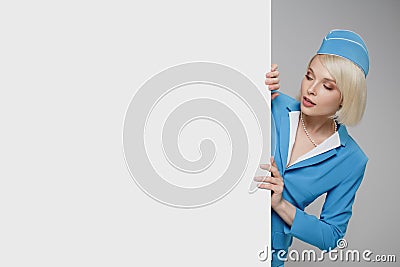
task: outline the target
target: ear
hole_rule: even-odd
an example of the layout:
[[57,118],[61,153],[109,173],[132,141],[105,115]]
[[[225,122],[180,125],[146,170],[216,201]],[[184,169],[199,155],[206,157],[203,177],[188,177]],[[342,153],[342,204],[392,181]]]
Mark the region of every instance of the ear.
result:
[[343,104],[343,94],[339,89],[340,93],[340,102],[339,109],[341,109]]
[[343,103],[343,99],[342,98],[339,105],[339,109],[338,109],[339,111],[342,107]]

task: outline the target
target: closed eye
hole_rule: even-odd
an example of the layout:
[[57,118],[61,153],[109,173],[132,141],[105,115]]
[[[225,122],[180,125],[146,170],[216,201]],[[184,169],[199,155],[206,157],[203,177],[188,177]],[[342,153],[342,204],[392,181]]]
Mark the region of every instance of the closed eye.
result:
[[310,80],[308,81],[312,80],[311,75],[310,77],[307,73],[305,76],[307,80]]

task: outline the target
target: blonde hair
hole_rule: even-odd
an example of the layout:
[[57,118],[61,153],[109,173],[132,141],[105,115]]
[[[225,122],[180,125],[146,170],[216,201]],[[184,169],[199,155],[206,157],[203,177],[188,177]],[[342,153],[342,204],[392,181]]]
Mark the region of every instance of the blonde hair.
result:
[[321,60],[322,64],[326,67],[328,71],[336,81],[336,84],[341,93],[342,102],[341,107],[335,114],[335,119],[340,123],[350,126],[356,125],[361,120],[365,110],[367,94],[366,85],[366,81],[364,73],[359,67],[349,60],[335,55],[327,55],[316,55],[310,61],[309,65],[316,56]]

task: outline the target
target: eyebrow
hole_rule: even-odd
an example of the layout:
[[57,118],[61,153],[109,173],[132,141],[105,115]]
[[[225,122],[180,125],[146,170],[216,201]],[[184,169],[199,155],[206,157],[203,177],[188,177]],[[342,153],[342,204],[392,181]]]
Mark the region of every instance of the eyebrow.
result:
[[336,81],[332,79],[326,78],[323,79],[330,82],[336,83]]
[[[333,79],[325,78],[322,79],[330,82],[336,83],[337,82]],[[311,71],[311,73],[315,75],[313,69],[311,67],[307,68]]]

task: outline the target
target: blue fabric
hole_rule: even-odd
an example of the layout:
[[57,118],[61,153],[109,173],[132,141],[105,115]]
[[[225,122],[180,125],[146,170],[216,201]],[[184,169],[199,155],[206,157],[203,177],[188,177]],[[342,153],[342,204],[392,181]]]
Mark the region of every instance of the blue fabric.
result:
[[[276,147],[274,157],[285,184],[283,194],[283,198],[293,204],[296,208],[295,218],[291,227],[286,224],[276,212],[272,211],[272,248],[275,252],[272,256],[272,266],[277,267],[284,263],[277,258],[278,250],[287,251],[294,237],[319,248],[328,251],[336,247],[336,242],[345,235],[348,223],[352,213],[352,207],[356,193],[362,181],[368,159],[361,149],[348,133],[344,125],[338,125],[338,131],[341,143],[339,147],[297,163],[286,168],[290,132],[289,123],[289,111],[300,111],[300,103],[281,92],[272,102],[272,113],[276,128]],[[318,197],[324,193],[328,193],[319,218],[304,212],[305,208]]]
[[317,53],[318,54],[328,54],[343,57],[353,62],[363,70],[365,76],[367,76],[369,69],[369,54],[366,46],[364,42],[361,37],[357,34],[351,31],[345,30],[333,30],[327,34],[322,43]]

